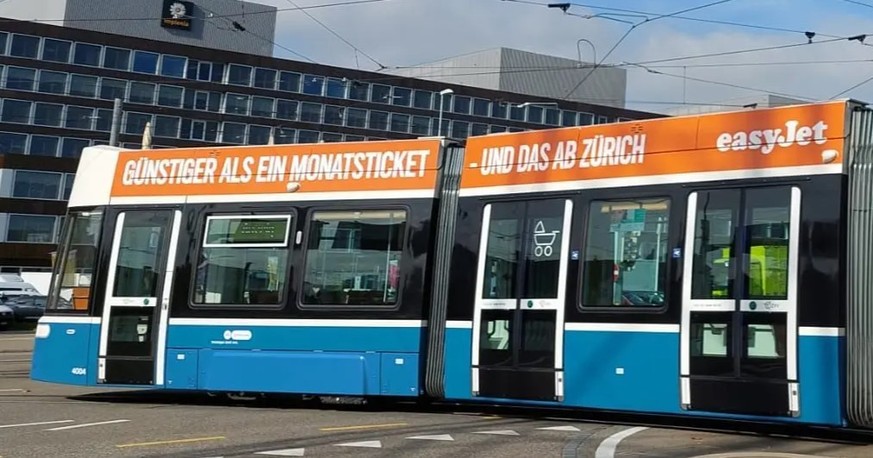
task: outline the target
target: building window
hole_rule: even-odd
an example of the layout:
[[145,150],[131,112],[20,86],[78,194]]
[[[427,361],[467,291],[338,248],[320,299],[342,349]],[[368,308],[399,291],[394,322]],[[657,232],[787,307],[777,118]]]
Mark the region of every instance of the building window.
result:
[[276,114],[276,118],[290,120],[297,120],[298,102],[295,101],[279,99],[277,102]]
[[544,111],[543,107],[532,105],[528,107],[528,111],[527,118],[528,122],[541,124],[543,121],[543,111]]
[[300,87],[301,75],[298,73],[288,72],[280,72],[278,89],[281,91],[292,92],[300,92]]
[[367,101],[369,96],[369,83],[362,82],[356,81],[352,81],[349,87],[349,99],[354,100],[363,101]]
[[42,243],[50,243],[54,242],[56,217],[43,215],[23,215],[13,214],[9,215],[6,242],[13,242]]
[[583,268],[583,307],[656,307],[664,305],[667,264],[669,248],[668,239],[670,200],[666,198],[645,198],[631,200],[593,201],[590,206]]
[[83,107],[67,106],[67,117],[64,123],[64,127],[71,129],[80,129],[91,130],[91,119],[94,115],[94,110],[91,108]]
[[246,115],[248,114],[249,104],[249,96],[245,95],[227,93],[225,97],[225,113],[233,114]]
[[310,75],[305,75],[303,82],[303,93],[305,94],[321,96],[323,94],[324,86],[324,78],[320,76]]
[[214,112],[220,112],[221,108],[222,100],[222,93],[218,92],[209,92],[209,98],[207,106],[207,111]]
[[507,132],[507,127],[505,126],[495,125],[491,125],[490,128],[490,133],[502,133]]
[[466,138],[469,134],[469,123],[464,121],[458,121],[456,120],[452,122],[452,129],[451,136],[452,138],[461,139]]
[[597,123],[599,124],[603,124],[608,123],[608,118],[607,116],[599,115],[597,117]]
[[391,94],[391,87],[386,85],[376,84],[372,84],[371,89],[371,102],[380,103],[384,103],[386,104],[390,102]]
[[417,135],[424,136],[429,135],[430,131],[430,118],[423,116],[412,116],[412,133]]
[[363,109],[355,108],[346,108],[346,126],[350,127],[359,128],[366,128],[367,122],[367,110]]
[[104,68],[126,71],[130,69],[130,61],[131,51],[127,49],[122,49],[107,47],[104,48],[103,63]]
[[228,84],[244,86],[250,86],[252,77],[252,67],[235,64],[230,64],[228,72]]
[[480,116],[489,116],[490,110],[490,101],[485,99],[475,98],[473,101],[473,115]]
[[6,77],[6,89],[29,91],[33,91],[36,75],[35,69],[16,67],[8,67]]
[[491,104],[492,108],[492,112],[491,117],[499,119],[506,119],[508,112],[508,104],[503,102],[494,102]]
[[97,67],[100,64],[101,46],[82,43],[76,43],[74,50],[74,63],[80,65],[84,65]]
[[154,104],[155,98],[156,85],[152,83],[138,82],[131,82],[129,102],[134,103],[150,105]]
[[244,124],[225,122],[223,124],[222,141],[226,143],[244,144],[246,139],[246,125]]
[[[63,193],[62,200],[69,200],[74,181],[75,175],[73,174],[65,174],[64,185],[64,189]],[[59,217],[61,218],[59,226],[62,226],[64,217]]]
[[429,91],[421,90],[415,90],[413,94],[413,107],[421,109],[432,109],[433,105],[432,98],[433,100],[433,92]]
[[472,99],[470,97],[464,96],[454,95],[453,111],[454,113],[465,114],[469,114],[470,112]]
[[342,134],[327,132],[321,132],[321,141],[326,143],[335,142],[342,142],[343,138]]
[[488,125],[480,123],[473,123],[471,126],[471,136],[477,136],[486,135],[488,132]]
[[[202,81],[210,81],[212,72],[212,64],[208,62],[200,62],[197,66],[197,80]],[[189,62],[189,68],[194,64]]]
[[579,113],[579,117],[578,124],[584,126],[590,125],[594,124],[594,114],[588,113],[586,113],[582,112],[584,113]]
[[256,96],[252,98],[252,107],[251,112],[252,116],[272,118],[274,114],[274,103],[275,99],[264,97],[260,97]]
[[0,32],[0,54],[4,55],[6,54],[8,37],[8,33],[4,32]]
[[[96,121],[95,126],[95,130],[104,132],[108,132],[111,130],[113,111],[108,109],[97,109]],[[140,134],[143,132],[139,132]]]
[[326,96],[334,98],[346,98],[346,83],[343,79],[333,78],[328,78],[327,81]]
[[31,120],[31,110],[32,102],[26,101],[4,99],[2,106],[2,113],[0,113],[0,118],[4,122],[30,124]]
[[296,133],[295,129],[277,128],[274,137],[274,142],[277,144],[290,144],[295,142],[296,137]]
[[254,74],[254,87],[261,88],[269,89],[273,90],[276,86],[276,81],[277,71],[275,70],[260,68],[256,68]]
[[318,143],[319,139],[319,132],[310,130],[302,130],[302,129],[298,131],[298,143],[307,143],[305,144],[314,143]]
[[345,108],[344,107],[327,105],[326,107],[325,105],[324,123],[339,126],[343,125],[344,112]]
[[407,133],[409,130],[409,124],[410,116],[403,114],[393,113],[391,114],[390,123],[391,131],[398,132]]
[[0,132],[0,154],[26,154],[27,135],[23,134],[4,132]]
[[12,56],[37,59],[40,41],[39,37],[15,34],[13,34],[12,39],[11,46],[9,54]]
[[82,150],[90,144],[90,141],[85,139],[68,138],[64,138],[62,142],[61,153],[61,157],[72,158],[78,158],[81,156]]
[[302,303],[307,305],[330,306],[388,306],[396,304],[399,296],[400,260],[406,232],[406,212],[402,210],[357,210],[353,211],[317,211],[312,214],[306,252]]
[[304,102],[301,105],[301,111],[300,120],[306,122],[321,123],[322,105],[314,103]]
[[577,113],[573,111],[562,110],[561,125],[565,127],[569,127],[577,125]]
[[162,116],[158,115],[155,119],[155,124],[154,135],[159,137],[178,138],[179,134],[180,124],[181,117]]
[[375,111],[370,111],[369,120],[369,128],[376,130],[388,130],[388,119],[389,115],[387,112]]
[[96,98],[98,78],[91,76],[73,74],[70,78],[70,89],[69,94],[72,96],[76,96],[90,98]]
[[348,142],[361,142],[365,141],[365,137],[364,136],[347,134],[345,137],[345,141]]
[[511,120],[518,121],[525,121],[525,107],[518,106],[513,104],[510,109],[509,115]]
[[161,61],[161,66],[160,75],[169,77],[184,78],[187,58],[183,57],[167,55],[163,55]]
[[66,93],[66,87],[67,75],[66,73],[43,70],[40,73],[38,87],[38,91],[45,93],[60,94],[62,95]]
[[149,74],[156,74],[159,55],[155,53],[143,51],[134,51],[133,68],[134,72]]
[[183,99],[184,88],[174,86],[160,85],[158,91],[158,105],[163,106],[176,108],[181,107]]
[[269,140],[271,129],[270,127],[265,126],[249,125],[249,135],[248,144],[253,145],[265,145],[269,143]]
[[234,306],[238,307],[277,306],[285,302],[286,284],[289,277],[288,267],[288,244],[292,215],[226,216],[207,216],[198,267],[195,276],[192,302],[197,305],[212,306]]
[[16,170],[14,174],[13,194],[12,197],[17,198],[47,199],[56,200],[58,199],[61,182],[62,174],[56,173]]
[[205,141],[212,142],[217,142],[219,129],[219,123],[214,121],[207,121],[205,127]]
[[560,111],[556,108],[546,108],[545,113],[545,124],[557,126],[559,123],[559,119]]
[[34,124],[38,125],[56,127],[61,127],[61,123],[64,106],[59,104],[36,103],[34,113]]
[[393,99],[392,101],[394,105],[403,106],[407,107],[411,105],[412,91],[411,89],[398,87],[393,87]]
[[125,101],[127,82],[123,80],[112,79],[108,78],[102,78],[101,83],[100,98],[106,100],[113,100],[117,98]]
[[30,154],[36,156],[45,156],[56,157],[59,144],[59,137],[36,135],[31,136],[30,150]]
[[[124,132],[128,134],[137,135],[143,135],[147,123],[152,122],[152,115],[148,114],[131,112],[126,112],[126,121],[124,124]],[[111,110],[110,112],[110,120],[111,118]]]

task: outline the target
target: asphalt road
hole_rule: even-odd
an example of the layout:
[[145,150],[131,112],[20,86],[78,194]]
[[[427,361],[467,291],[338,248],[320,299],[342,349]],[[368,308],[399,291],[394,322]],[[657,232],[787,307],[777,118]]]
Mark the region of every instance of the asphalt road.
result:
[[429,411],[413,406],[391,405],[380,407],[353,405],[323,405],[294,401],[238,402],[201,396],[156,395],[151,393],[59,386],[29,381],[31,335],[0,333],[0,458],[25,457],[193,457],[336,456],[375,457],[392,456],[439,457],[477,456],[486,457],[585,457],[608,458],[615,456],[736,458],[743,457],[873,457],[873,446],[744,435],[582,422],[577,420],[496,415],[475,412]]

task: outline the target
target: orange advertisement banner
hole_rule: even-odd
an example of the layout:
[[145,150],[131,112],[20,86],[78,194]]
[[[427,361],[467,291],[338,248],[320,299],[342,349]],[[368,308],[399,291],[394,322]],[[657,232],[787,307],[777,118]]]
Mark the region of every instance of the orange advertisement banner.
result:
[[799,106],[657,119],[591,126],[564,128],[468,138],[461,187],[470,188],[629,177],[839,164],[842,160],[846,123],[846,101]]
[[440,140],[375,141],[368,142],[303,144],[210,148],[194,148],[120,151],[111,193],[115,197],[125,196],[210,195],[268,193],[283,193],[293,189],[298,192],[339,192],[435,189],[439,156]]

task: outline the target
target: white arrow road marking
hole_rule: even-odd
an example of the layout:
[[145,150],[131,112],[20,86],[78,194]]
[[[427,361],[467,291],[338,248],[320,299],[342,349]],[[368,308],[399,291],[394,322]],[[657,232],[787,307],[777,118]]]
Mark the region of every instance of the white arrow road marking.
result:
[[427,435],[407,437],[406,439],[421,440],[427,440],[448,441],[452,441],[454,440],[451,435],[447,434],[442,434],[440,435]]
[[304,448],[295,448],[289,449],[258,452],[254,454],[260,455],[279,456],[288,456],[299,457],[304,456],[305,450]]
[[349,447],[358,447],[377,448],[381,448],[382,446],[381,442],[377,440],[378,441],[366,441],[347,443],[339,444],[335,444],[336,446]]
[[516,436],[520,435],[518,433],[512,430],[496,430],[492,431],[483,431],[475,432],[475,434],[486,434],[499,435]]
[[580,429],[574,426],[567,425],[565,426],[558,426],[546,427],[536,428],[540,430],[559,431],[567,431],[578,432],[581,430]]

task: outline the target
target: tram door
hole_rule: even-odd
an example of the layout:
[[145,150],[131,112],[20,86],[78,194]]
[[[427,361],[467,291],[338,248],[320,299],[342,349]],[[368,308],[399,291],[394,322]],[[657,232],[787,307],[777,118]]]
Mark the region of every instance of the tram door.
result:
[[119,213],[115,223],[101,324],[98,359],[98,383],[141,385],[164,385],[164,359],[169,309],[169,301],[174,261],[182,212],[175,210],[134,210]]
[[790,186],[705,190],[694,192],[689,196],[684,254],[680,368],[682,405],[683,409],[755,415],[794,416],[799,414],[797,367],[797,302],[800,190]]
[[563,360],[562,353],[567,263],[572,202],[564,199],[490,203],[484,209],[477,277],[477,292],[474,314],[472,350],[472,388],[474,396],[540,400],[563,400]]

